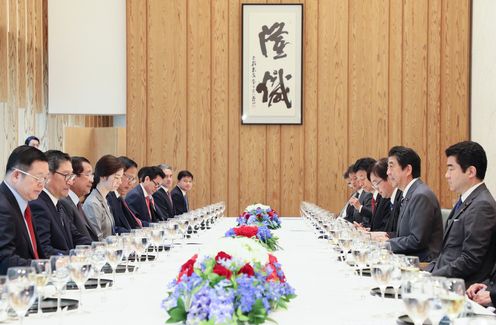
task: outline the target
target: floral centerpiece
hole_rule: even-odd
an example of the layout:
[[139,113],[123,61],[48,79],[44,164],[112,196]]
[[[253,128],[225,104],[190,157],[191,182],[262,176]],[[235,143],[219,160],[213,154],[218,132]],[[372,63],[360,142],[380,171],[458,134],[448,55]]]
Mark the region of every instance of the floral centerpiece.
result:
[[255,259],[249,262],[236,256],[231,255],[224,251],[218,251],[214,258],[206,256],[200,260],[196,254],[181,267],[178,277],[171,282],[169,296],[163,301],[162,305],[169,315],[168,323],[184,322],[188,324],[201,324],[205,325],[216,324],[260,324],[268,320],[269,313],[279,308],[286,308],[287,303],[295,297],[294,290],[287,282],[280,265],[274,256],[266,253],[264,264]]
[[235,237],[233,238],[242,237],[251,238],[257,241],[269,251],[275,251],[281,248],[278,244],[278,237],[274,236],[271,232],[267,226],[252,226],[242,225],[242,226],[231,228],[225,233],[225,237]]
[[281,227],[281,222],[278,213],[269,206],[258,204],[248,206],[242,214],[237,219],[238,225],[264,225],[271,229],[276,229]]

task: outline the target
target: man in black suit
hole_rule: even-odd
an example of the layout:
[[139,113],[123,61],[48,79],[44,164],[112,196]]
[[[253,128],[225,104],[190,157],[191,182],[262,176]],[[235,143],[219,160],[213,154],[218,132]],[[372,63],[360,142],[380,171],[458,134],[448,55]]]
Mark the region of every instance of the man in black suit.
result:
[[50,150],[45,153],[48,160],[49,170],[49,179],[43,190],[37,199],[30,202],[29,205],[32,211],[36,229],[39,235],[41,247],[47,256],[56,255],[68,255],[70,250],[77,245],[87,245],[91,244],[91,238],[78,231],[71,219],[68,217],[68,213],[64,207],[59,201],[67,196],[76,176],[73,172],[70,155],[57,150]]
[[93,169],[89,160],[83,157],[71,157],[71,161],[73,172],[76,176],[71,186],[70,184],[70,190],[67,198],[61,198],[60,202],[63,206],[68,216],[72,221],[80,233],[81,233],[90,238],[94,241],[98,241],[98,237],[96,231],[93,229],[82,208],[82,201],[86,195],[90,192],[93,181],[94,174],[93,173]]
[[388,156],[388,175],[393,185],[399,187],[403,192],[397,227],[396,236],[389,240],[393,252],[408,255],[413,255],[418,256],[421,262],[428,262],[437,257],[440,251],[443,231],[442,218],[438,200],[430,188],[419,179],[421,171],[421,160],[417,153],[412,149],[401,146],[397,146],[390,149]]
[[106,198],[115,221],[116,233],[124,233],[129,232],[133,229],[142,228],[142,222],[131,210],[124,199],[129,191],[133,188],[137,181],[138,167],[137,163],[128,157],[122,156],[118,158],[124,167],[124,172],[121,183],[116,191],[112,191],[108,193]]
[[154,166],[152,167],[143,167],[138,171],[138,176],[140,183],[126,195],[125,200],[131,210],[141,221],[143,226],[148,227],[149,223],[161,221],[166,219],[161,214],[159,210],[156,209],[153,197],[152,195],[158,190],[165,176],[163,172],[159,167]]
[[168,219],[173,218],[175,214],[171,193],[173,182],[173,170],[171,166],[167,164],[160,164],[158,167],[164,172],[165,178],[164,178],[160,188],[153,195],[156,205],[157,209],[159,209],[164,217]]
[[388,180],[387,171],[387,158],[381,158],[373,165],[371,171],[368,175],[370,181],[375,190],[378,192],[375,208],[373,209],[370,226],[370,231],[385,231],[387,223],[391,215],[393,203],[395,201],[391,201],[391,197],[395,189]]
[[192,173],[187,170],[183,170],[178,173],[177,177],[178,181],[176,186],[171,192],[172,199],[175,210],[175,214],[178,215],[185,213],[189,211],[189,204],[187,194],[191,189],[193,184],[193,177]]
[[37,198],[48,178],[49,169],[45,155],[37,148],[24,145],[14,149],[8,159],[5,178],[0,185],[0,274],[5,275],[9,267],[20,266],[30,266],[32,259],[46,258],[41,248],[38,236],[33,224],[31,212],[28,206],[28,202]]
[[485,151],[479,144],[471,141],[464,141],[451,146],[445,150],[447,158],[447,169],[446,176],[450,189],[460,195],[460,198],[448,217],[444,233],[441,251],[439,257],[430,264],[428,269],[433,275],[457,278],[463,278],[467,286],[476,282],[481,282],[489,276],[494,265],[496,254],[496,203],[493,197],[483,182],[487,166],[487,160]]
[[358,191],[359,195],[358,197],[350,197],[349,203],[353,205],[354,209],[351,221],[361,225],[365,227],[369,227],[372,216],[372,204],[375,203],[372,192],[374,191],[370,182],[368,179],[372,167],[376,161],[372,158],[367,157],[365,158],[361,158],[356,161],[353,168],[354,176],[360,188]]

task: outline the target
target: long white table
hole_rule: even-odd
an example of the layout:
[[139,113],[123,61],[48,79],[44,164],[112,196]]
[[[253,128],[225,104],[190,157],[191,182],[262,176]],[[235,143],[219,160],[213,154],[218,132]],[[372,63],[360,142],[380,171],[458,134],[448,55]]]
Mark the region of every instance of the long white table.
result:
[[[401,300],[381,298],[369,295],[370,288],[376,286],[371,278],[357,276],[343,270],[347,267],[331,258],[330,249],[326,241],[316,239],[309,225],[301,218],[283,218],[283,228],[273,231],[280,239],[280,245],[285,249],[275,254],[282,265],[289,283],[296,289],[297,297],[291,301],[287,310],[276,311],[269,316],[281,324],[395,324],[398,316],[406,313]],[[39,317],[34,314],[26,318],[25,324],[48,324],[52,325],[57,323],[77,325],[104,324],[164,324],[169,315],[159,306],[166,295],[167,284],[177,275],[181,265],[194,254],[210,247],[235,223],[235,218],[224,218],[210,230],[202,234],[197,238],[190,239],[191,244],[179,249],[173,249],[169,257],[162,255],[156,263],[145,264],[140,272],[134,275],[117,275],[116,288],[100,290],[87,290],[83,297],[83,309],[64,313],[61,317],[53,315]],[[77,299],[79,292],[73,291],[63,296]],[[475,305],[475,311],[482,313],[487,313],[482,307]]]

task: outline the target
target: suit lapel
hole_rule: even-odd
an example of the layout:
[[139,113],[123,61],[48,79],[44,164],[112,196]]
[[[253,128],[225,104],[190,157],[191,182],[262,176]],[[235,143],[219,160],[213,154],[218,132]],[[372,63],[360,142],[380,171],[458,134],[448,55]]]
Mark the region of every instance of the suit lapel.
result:
[[445,241],[449,232],[450,232],[452,226],[455,220],[459,219],[462,215],[462,214],[472,203],[475,198],[485,189],[485,186],[486,185],[482,184],[474,190],[466,199],[462,204],[460,208],[455,212],[453,208],[448,218],[446,228],[444,232],[443,239],[443,245]]
[[400,228],[405,214],[412,196],[415,191],[421,182],[420,178],[419,180],[418,178],[411,186],[408,191],[404,200],[403,204],[401,205],[401,197],[399,202],[401,206],[400,205],[400,208],[397,226],[397,231],[398,235],[400,232]]

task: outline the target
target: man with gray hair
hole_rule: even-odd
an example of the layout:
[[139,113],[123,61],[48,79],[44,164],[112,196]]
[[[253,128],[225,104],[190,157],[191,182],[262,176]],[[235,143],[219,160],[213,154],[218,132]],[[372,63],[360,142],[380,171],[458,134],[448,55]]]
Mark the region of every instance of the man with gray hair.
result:
[[164,173],[165,177],[162,183],[160,188],[153,195],[156,206],[160,211],[162,215],[168,219],[174,217],[175,212],[171,195],[171,191],[173,183],[173,168],[168,164],[163,163],[158,166]]

